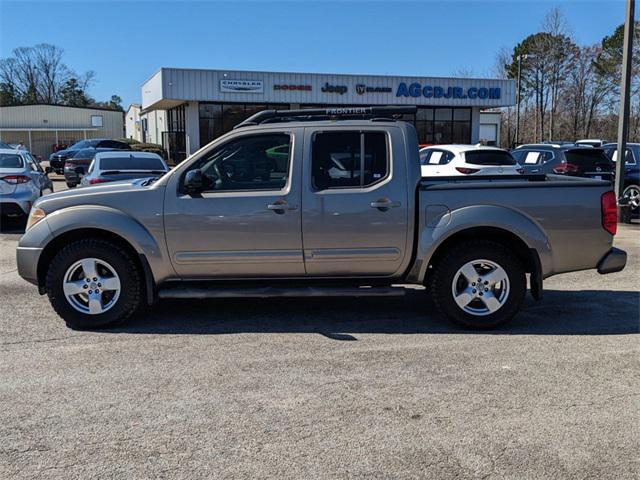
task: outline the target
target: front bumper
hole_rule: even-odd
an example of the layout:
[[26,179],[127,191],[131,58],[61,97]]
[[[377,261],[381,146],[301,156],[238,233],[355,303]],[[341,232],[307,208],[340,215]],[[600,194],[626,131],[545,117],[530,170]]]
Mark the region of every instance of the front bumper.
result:
[[42,248],[26,247],[18,247],[16,254],[18,273],[22,278],[35,285],[38,285],[38,281],[37,268],[40,256],[43,250]]
[[598,273],[602,274],[606,274],[618,272],[624,269],[626,265],[627,256],[626,252],[618,248],[612,247],[603,257],[598,263],[597,268]]

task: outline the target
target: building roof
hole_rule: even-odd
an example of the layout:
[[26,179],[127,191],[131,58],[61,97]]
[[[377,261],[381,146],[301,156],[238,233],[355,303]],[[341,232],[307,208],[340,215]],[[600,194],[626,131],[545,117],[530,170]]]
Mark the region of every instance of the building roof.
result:
[[98,110],[104,111],[124,113],[122,111],[105,107],[97,106],[75,106],[55,104],[39,103],[34,104],[13,105],[5,106],[0,106],[0,109],[7,108],[15,108],[34,107],[43,106],[64,108],[75,109]]

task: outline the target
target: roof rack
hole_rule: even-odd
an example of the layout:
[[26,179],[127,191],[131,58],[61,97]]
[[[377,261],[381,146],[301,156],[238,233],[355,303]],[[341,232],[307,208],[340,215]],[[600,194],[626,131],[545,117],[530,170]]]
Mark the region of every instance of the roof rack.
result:
[[407,114],[416,114],[417,108],[414,104],[410,106],[378,106],[356,107],[332,107],[316,109],[274,110],[264,110],[257,113],[248,118],[234,127],[233,129],[265,123],[337,119],[366,119],[385,120],[394,121],[393,116],[397,116]]

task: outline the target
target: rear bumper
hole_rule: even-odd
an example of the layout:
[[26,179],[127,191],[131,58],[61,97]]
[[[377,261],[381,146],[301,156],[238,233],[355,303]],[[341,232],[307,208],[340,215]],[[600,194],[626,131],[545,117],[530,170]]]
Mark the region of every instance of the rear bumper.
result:
[[31,201],[12,201],[0,200],[0,215],[11,215],[15,216],[24,215],[28,215],[31,207]]
[[627,256],[626,252],[620,249],[612,247],[607,254],[604,255],[602,259],[598,262],[597,269],[598,273],[602,274],[606,274],[618,272],[624,269],[626,265]]
[[24,247],[18,247],[16,255],[18,271],[18,273],[22,278],[35,285],[38,285],[38,281],[37,268],[40,256],[43,250],[42,248]]

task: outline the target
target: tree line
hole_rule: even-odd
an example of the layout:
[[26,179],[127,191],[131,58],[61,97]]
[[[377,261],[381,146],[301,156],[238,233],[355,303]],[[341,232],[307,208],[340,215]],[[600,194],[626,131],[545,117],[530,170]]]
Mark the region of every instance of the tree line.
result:
[[[617,27],[613,32],[594,45],[579,45],[571,33],[571,28],[559,8],[552,8],[545,17],[539,32],[529,35],[511,49],[502,49],[497,56],[497,69],[500,76],[516,80],[520,77],[520,116],[519,143],[530,143],[548,140],[557,141],[566,140],[573,141],[582,138],[598,138],[616,141],[619,106],[624,28],[623,24]],[[633,63],[631,89],[631,102],[630,141],[640,141],[640,22],[635,22],[634,29]],[[516,144],[516,107],[508,107],[504,113],[502,121],[502,143],[504,147]]]
[[7,58],[0,59],[0,106],[8,106],[38,104],[50,104],[83,107],[99,107],[123,111],[121,98],[115,94],[107,101],[97,101],[88,94],[88,90],[95,80],[95,72],[89,71],[81,74],[77,73],[66,65],[63,60],[64,51],[59,47],[48,44],[40,44],[30,47],[21,47],[14,49],[11,56]]

